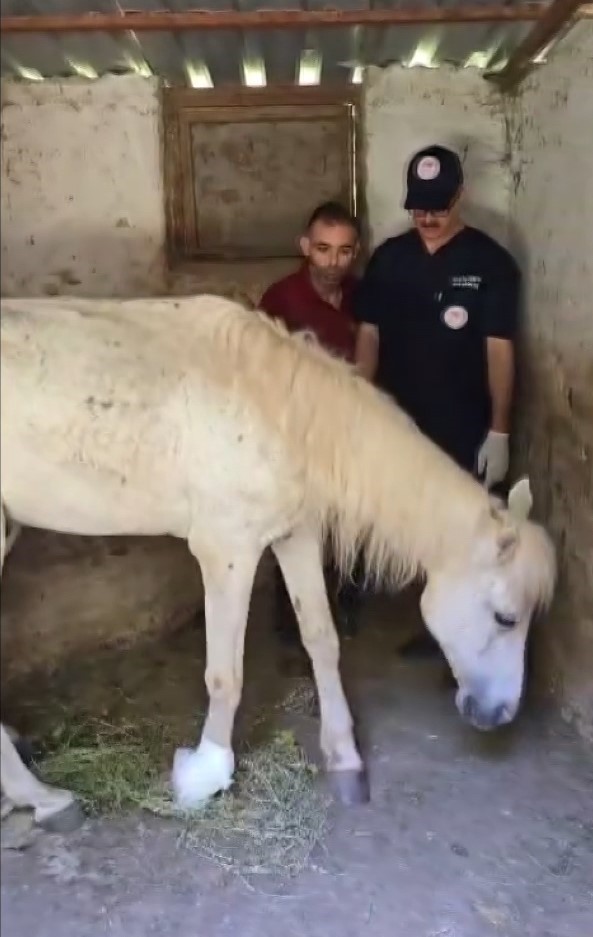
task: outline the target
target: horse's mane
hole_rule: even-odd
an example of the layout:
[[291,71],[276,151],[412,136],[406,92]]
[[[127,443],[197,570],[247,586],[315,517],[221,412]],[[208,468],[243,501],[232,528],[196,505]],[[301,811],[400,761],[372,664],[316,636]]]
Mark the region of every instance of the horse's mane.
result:
[[[303,478],[308,508],[331,538],[340,567],[347,573],[359,546],[364,548],[369,576],[400,585],[450,556],[453,548],[462,562],[469,562],[480,532],[486,534],[492,506],[484,488],[425,437],[395,403],[355,373],[351,366],[331,356],[306,335],[290,335],[282,324],[257,311],[248,310],[218,297],[199,297],[204,310],[194,314],[199,318],[212,303],[213,316],[211,338],[221,352],[210,359],[219,380],[230,380],[239,394],[253,405],[272,433],[280,434],[296,470]],[[522,571],[526,587],[535,602],[545,603],[551,591],[552,576],[547,539],[543,531],[528,522],[529,534],[521,544]]]

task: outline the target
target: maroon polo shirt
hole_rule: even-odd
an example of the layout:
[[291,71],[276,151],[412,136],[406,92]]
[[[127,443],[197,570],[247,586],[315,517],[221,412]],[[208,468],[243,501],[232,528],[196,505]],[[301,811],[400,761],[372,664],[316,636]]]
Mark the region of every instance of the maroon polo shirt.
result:
[[333,353],[352,362],[354,357],[356,334],[356,324],[353,312],[353,296],[356,280],[352,277],[346,277],[342,284],[342,299],[339,309],[322,298],[313,287],[307,266],[303,264],[298,270],[273,284],[267,289],[260,301],[259,307],[273,318],[281,319],[290,331],[308,330],[314,333],[321,345]]

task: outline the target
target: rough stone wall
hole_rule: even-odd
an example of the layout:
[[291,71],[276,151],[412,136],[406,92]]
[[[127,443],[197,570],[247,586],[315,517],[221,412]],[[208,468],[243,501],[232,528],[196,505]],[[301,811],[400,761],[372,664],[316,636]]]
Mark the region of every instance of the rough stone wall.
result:
[[2,295],[46,295],[77,292],[92,295],[136,295],[157,293],[163,290],[165,269],[164,240],[165,236],[158,83],[135,76],[103,78],[94,82],[73,79],[35,83],[2,81],[2,181],[1,194],[2,272]]
[[143,638],[165,633],[190,621],[203,607],[203,591],[199,567],[183,542],[167,538],[96,538],[65,536],[27,529],[23,532],[6,560],[2,591],[1,670],[3,679],[21,676],[29,671],[50,671],[69,657],[88,654],[103,644],[131,644]]
[[537,670],[547,689],[556,693],[568,717],[574,717],[581,729],[593,739],[593,157],[593,23],[584,23],[570,33],[547,64],[528,80],[519,98],[509,107],[508,124],[513,156],[514,194],[511,209],[526,279],[525,329],[516,463],[518,471],[527,469],[533,479],[537,510],[558,544],[561,574],[559,594],[554,611],[541,624],[535,645]]
[[409,225],[408,217],[403,208],[405,193],[405,171],[411,155],[421,147],[434,143],[448,145],[460,154],[465,167],[467,196],[465,204],[467,219],[504,243],[508,242],[508,219],[511,184],[504,116],[501,100],[475,69],[410,69],[394,66],[384,70],[373,68],[369,70],[364,91],[364,159],[366,174],[366,197],[371,241],[373,246]]

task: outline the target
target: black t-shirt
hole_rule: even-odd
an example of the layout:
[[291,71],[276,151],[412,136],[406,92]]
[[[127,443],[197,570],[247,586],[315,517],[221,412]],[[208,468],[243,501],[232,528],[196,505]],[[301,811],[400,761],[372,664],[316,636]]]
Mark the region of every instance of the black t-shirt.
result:
[[357,320],[378,326],[380,338],[378,384],[395,398],[417,423],[419,428],[470,470],[478,447],[489,427],[490,405],[486,360],[486,337],[514,338],[517,323],[521,275],[512,256],[492,238],[475,228],[465,227],[435,254],[429,254],[415,229],[400,236],[389,239],[375,250],[356,294],[354,306]]

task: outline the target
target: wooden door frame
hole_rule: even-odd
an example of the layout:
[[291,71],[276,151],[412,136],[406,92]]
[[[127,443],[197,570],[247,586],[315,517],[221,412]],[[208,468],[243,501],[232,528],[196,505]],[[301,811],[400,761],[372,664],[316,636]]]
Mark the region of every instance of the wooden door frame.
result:
[[239,252],[215,252],[200,250],[191,147],[191,124],[197,121],[227,122],[236,114],[237,122],[256,121],[270,117],[284,120],[334,118],[343,120],[349,153],[349,209],[355,214],[359,206],[359,171],[358,158],[360,89],[355,86],[323,87],[291,86],[252,89],[248,88],[201,90],[186,88],[162,88],[165,202],[167,251],[170,268],[201,261],[260,261],[282,259],[286,254],[256,257],[247,257]]

